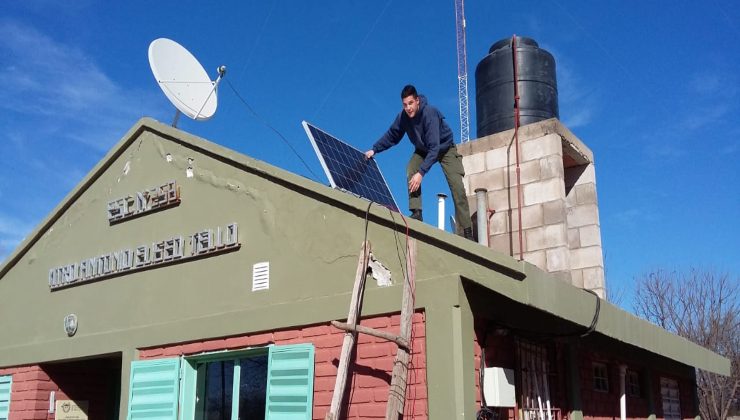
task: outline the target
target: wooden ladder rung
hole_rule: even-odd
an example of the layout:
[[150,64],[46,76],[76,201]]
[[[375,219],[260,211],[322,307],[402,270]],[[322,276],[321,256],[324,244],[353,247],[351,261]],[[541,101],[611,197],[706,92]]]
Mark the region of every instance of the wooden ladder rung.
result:
[[360,325],[352,325],[336,321],[331,321],[332,326],[344,331],[361,333],[380,338],[393,342],[402,348],[408,351],[410,348],[408,340],[398,335],[396,335],[380,330]]

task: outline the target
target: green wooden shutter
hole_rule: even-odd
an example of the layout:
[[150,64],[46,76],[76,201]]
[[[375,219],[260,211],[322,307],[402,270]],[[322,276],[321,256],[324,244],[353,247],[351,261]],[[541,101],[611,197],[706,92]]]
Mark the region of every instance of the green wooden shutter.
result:
[[299,344],[301,345],[277,346],[270,347],[268,370],[268,376],[266,402],[266,420],[285,420],[312,419],[313,378],[314,364],[314,349],[312,344]]
[[137,361],[131,362],[130,388],[129,395],[128,420],[137,420],[141,419],[154,420],[176,420],[178,416],[178,406],[180,363],[179,357],[178,358],[164,359]]
[[7,420],[9,415],[9,409],[11,393],[12,376],[0,376],[0,420]]

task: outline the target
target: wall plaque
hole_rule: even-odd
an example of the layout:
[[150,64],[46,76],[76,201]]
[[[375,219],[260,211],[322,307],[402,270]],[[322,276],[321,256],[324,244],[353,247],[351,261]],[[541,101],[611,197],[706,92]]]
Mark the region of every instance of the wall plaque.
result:
[[74,336],[77,331],[78,325],[78,320],[76,314],[69,314],[64,317],[64,327],[65,331],[69,337]]
[[68,400],[57,400],[55,407],[55,420],[88,420],[88,410],[89,406],[87,401],[82,400],[78,401]]

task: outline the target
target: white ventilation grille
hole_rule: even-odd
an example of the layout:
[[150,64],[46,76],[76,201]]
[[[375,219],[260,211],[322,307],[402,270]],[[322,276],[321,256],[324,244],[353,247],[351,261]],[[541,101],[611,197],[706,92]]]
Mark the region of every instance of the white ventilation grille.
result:
[[269,262],[261,262],[253,265],[252,291],[256,291],[265,290],[269,289]]

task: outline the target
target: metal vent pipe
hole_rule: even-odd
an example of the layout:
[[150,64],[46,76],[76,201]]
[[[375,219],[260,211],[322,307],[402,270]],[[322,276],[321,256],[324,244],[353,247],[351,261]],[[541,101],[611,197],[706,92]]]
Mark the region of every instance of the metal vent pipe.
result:
[[447,196],[443,193],[437,193],[438,201],[438,220],[437,227],[441,230],[445,230],[445,200]]

